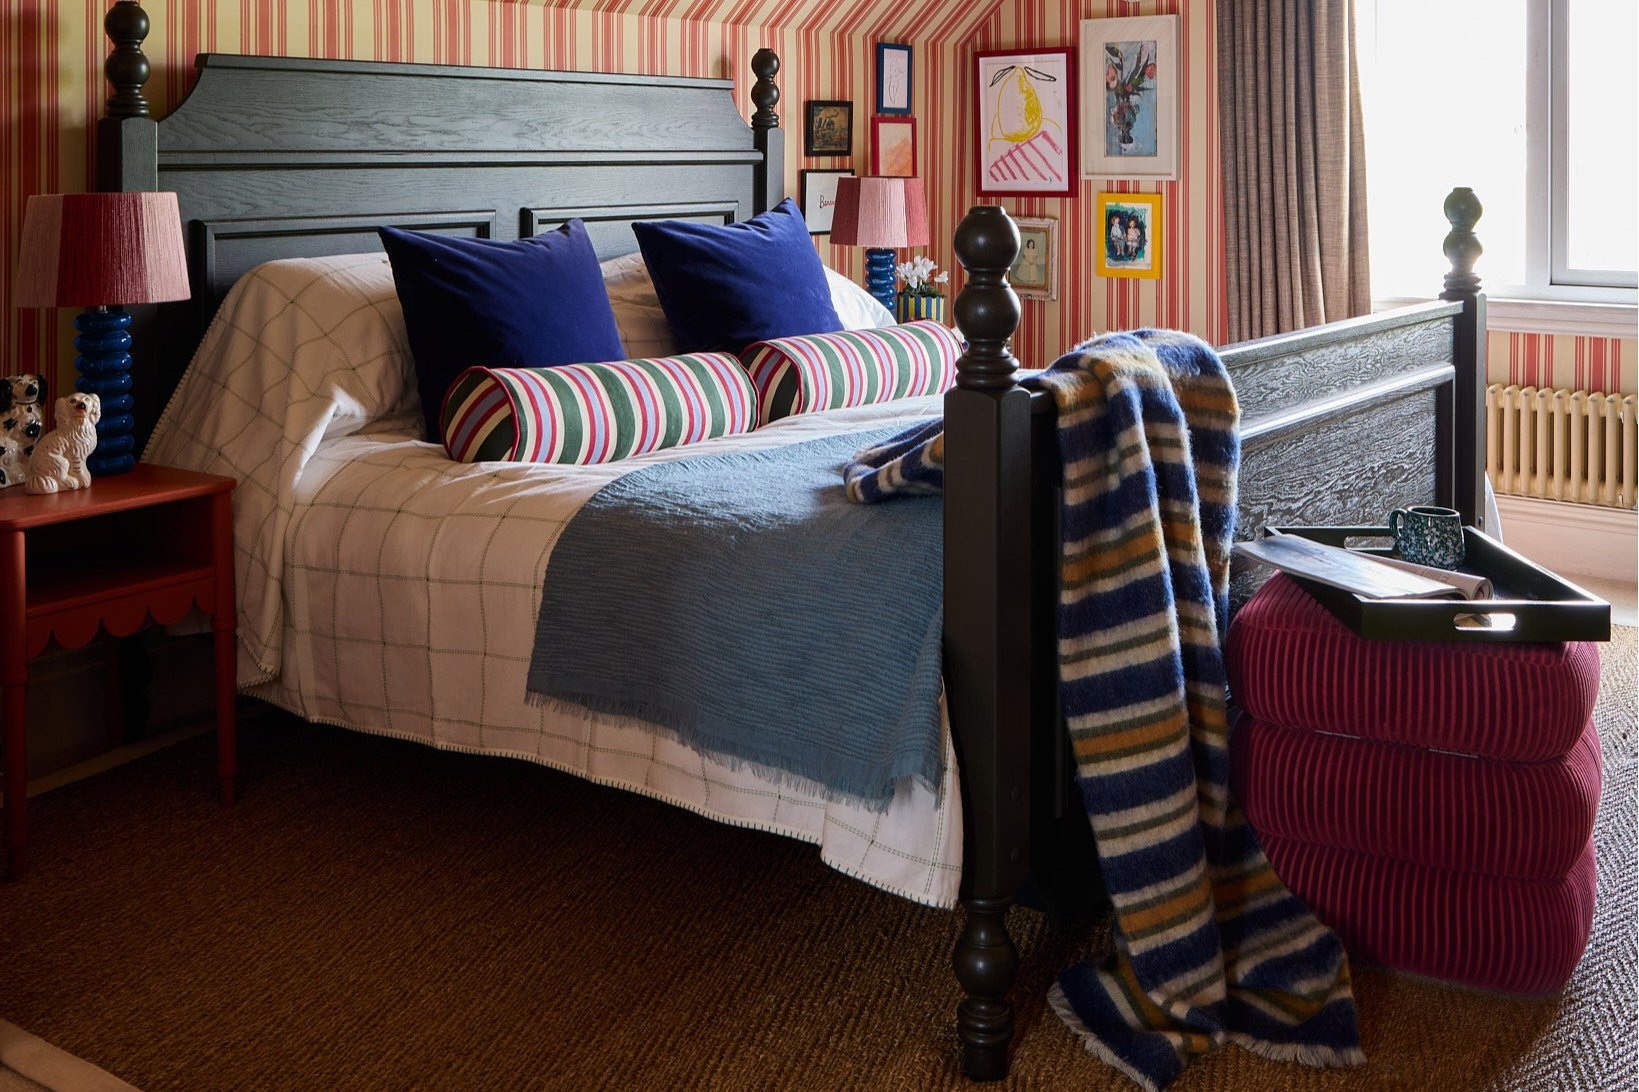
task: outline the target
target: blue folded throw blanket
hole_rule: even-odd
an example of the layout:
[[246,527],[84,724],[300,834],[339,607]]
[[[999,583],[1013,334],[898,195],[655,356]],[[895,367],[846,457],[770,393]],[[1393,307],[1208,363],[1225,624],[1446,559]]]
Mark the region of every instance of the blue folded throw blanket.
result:
[[941,779],[942,499],[930,495],[873,511],[848,502],[839,473],[854,451],[891,435],[890,429],[813,440],[770,450],[666,461],[636,470],[602,488],[567,525],[549,563],[528,679],[528,698],[537,704],[558,701],[641,718],[669,730],[689,746],[728,761],[821,787],[828,798],[852,798],[885,810],[901,780],[912,777],[936,791]]

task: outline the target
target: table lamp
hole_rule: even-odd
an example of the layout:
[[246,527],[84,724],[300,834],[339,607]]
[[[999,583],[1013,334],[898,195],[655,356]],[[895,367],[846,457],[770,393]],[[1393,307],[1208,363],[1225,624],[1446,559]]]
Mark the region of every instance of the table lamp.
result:
[[866,289],[890,311],[894,311],[894,249],[923,246],[930,242],[923,181],[915,177],[847,176],[839,179],[831,233],[832,244],[867,247]]
[[136,463],[130,349],[131,316],[121,307],[186,299],[190,290],[177,198],[174,191],[35,195],[27,203],[20,243],[20,259],[14,299],[18,307],[52,308],[70,306],[89,308],[76,318],[76,390],[99,395],[102,407],[97,446],[87,464],[94,477],[130,472]]

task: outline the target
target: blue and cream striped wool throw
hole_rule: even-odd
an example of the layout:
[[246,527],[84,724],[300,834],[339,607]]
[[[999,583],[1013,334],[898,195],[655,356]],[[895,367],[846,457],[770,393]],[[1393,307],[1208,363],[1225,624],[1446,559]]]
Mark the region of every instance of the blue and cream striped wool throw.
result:
[[[1238,407],[1222,363],[1208,345],[1185,333],[1149,330],[1106,335],[1083,344],[1027,383],[1055,395],[1064,481],[1059,650],[1062,702],[1106,888],[1115,908],[1115,951],[1065,970],[1050,994],[1055,1009],[1093,1052],[1147,1089],[1165,1088],[1192,1059],[1230,1040],[1267,1057],[1328,1067],[1361,1064],[1348,964],[1339,940],[1276,878],[1229,790],[1224,674],[1219,639],[1227,621],[1227,584],[1239,454]],[[865,503],[943,485],[943,443],[924,434],[910,451],[892,442],[859,453],[845,473],[851,498]]]

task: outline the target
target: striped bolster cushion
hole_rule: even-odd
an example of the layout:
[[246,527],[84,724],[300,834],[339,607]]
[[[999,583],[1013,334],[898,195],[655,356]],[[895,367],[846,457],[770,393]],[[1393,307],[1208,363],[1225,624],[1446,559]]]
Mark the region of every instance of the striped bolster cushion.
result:
[[1528,995],[1551,994],[1565,985],[1585,949],[1592,922],[1596,884],[1594,845],[1589,841],[1565,875],[1546,880],[1488,877],[1381,858],[1265,835],[1259,839],[1278,877],[1340,936],[1351,958],[1481,988]]
[[755,393],[743,368],[731,353],[704,353],[676,357],[538,368],[468,368],[447,391],[442,413],[442,437],[450,458],[464,462],[499,460],[584,465],[609,462],[664,448],[750,431],[757,425]]
[[1515,761],[1537,761],[1563,756],[1579,738],[1591,715],[1598,688],[1599,658],[1595,643],[1472,643],[1369,640],[1355,635],[1322,604],[1286,576],[1276,574],[1237,613],[1226,640],[1225,659],[1234,701],[1262,721],[1290,728],[1305,728]]
[[783,417],[943,392],[953,385],[962,344],[953,330],[938,322],[925,320],[891,327],[789,337],[753,343],[740,356],[757,389],[760,419],[765,424]]
[[1564,876],[1589,841],[1599,801],[1602,775],[1599,741],[1592,720],[1566,757],[1531,763],[1505,762],[1275,726],[1242,716],[1231,733],[1231,773],[1248,821],[1261,836],[1273,835],[1466,872],[1525,879],[1553,879]]

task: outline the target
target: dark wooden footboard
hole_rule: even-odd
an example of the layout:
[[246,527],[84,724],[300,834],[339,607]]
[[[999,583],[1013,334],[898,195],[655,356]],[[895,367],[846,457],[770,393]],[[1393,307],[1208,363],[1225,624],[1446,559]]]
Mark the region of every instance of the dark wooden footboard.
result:
[[[1076,789],[1058,702],[1057,635],[1059,468],[1053,403],[1018,386],[1009,342],[1020,318],[1019,302],[1004,278],[1019,250],[1018,229],[999,206],[978,206],[958,226],[954,248],[969,277],[955,304],[956,322],[969,344],[946,402],[945,665],[951,727],[961,772],[965,829],[962,901],[966,917],[952,960],[966,997],[957,1013],[964,1071],[976,1080],[1006,1075],[1014,1019],[1007,995],[1019,963],[1004,917],[1028,877],[1056,916],[1068,916],[1097,898],[1096,856]],[[1222,349],[1243,412],[1237,538],[1257,537],[1271,523],[1379,524],[1391,508],[1424,502],[1454,507],[1476,526],[1483,522],[1484,300],[1472,268],[1480,250],[1472,230],[1482,211],[1471,190],[1459,189],[1444,206],[1453,227],[1444,248],[1453,265],[1440,301],[1313,328]],[[1268,574],[1238,567],[1232,572],[1231,606],[1244,601]]]

